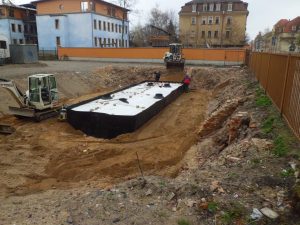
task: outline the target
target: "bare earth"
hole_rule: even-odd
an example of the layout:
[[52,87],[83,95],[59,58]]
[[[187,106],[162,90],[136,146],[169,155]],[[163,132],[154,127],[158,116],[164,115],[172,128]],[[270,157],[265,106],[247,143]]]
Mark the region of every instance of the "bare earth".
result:
[[[181,96],[134,133],[122,135],[110,140],[89,137],[71,127],[68,123],[59,122],[55,117],[38,123],[27,120],[20,120],[8,115],[7,107],[14,101],[5,90],[0,89],[0,111],[2,115],[0,122],[10,124],[16,128],[16,132],[9,136],[0,136],[0,224],[165,224],[179,224],[180,219],[187,218],[190,224],[245,224],[240,217],[232,222],[222,222],[222,214],[232,199],[239,199],[246,208],[248,218],[253,207],[267,206],[276,210],[277,192],[282,191],[288,192],[294,182],[291,178],[282,183],[269,184],[263,177],[278,175],[282,169],[287,167],[287,162],[282,159],[275,160],[269,152],[273,142],[259,136],[259,125],[262,121],[262,112],[253,110],[253,90],[247,90],[246,86],[252,83],[247,71],[241,68],[200,68],[194,68],[191,91]],[[36,73],[52,73],[56,76],[62,102],[70,104],[87,99],[124,86],[147,79],[153,79],[153,73],[159,69],[162,73],[162,80],[182,81],[183,73],[176,71],[166,71],[162,65],[145,65],[105,64],[93,62],[49,62],[32,65],[12,65],[0,67],[0,78],[14,79],[24,92],[27,86],[26,79],[28,75]],[[232,134],[232,126],[235,116],[242,111],[246,111],[251,125],[238,127]],[[212,202],[220,202],[216,214],[207,212],[202,204]],[[146,181],[141,180],[136,154],[137,152]],[[253,167],[251,161],[258,158],[266,164]],[[217,179],[217,188],[213,190],[211,186]],[[264,219],[261,224],[273,224]],[[256,183],[260,190],[254,191]],[[263,170],[261,177],[258,173]],[[222,201],[225,206],[221,207]]]

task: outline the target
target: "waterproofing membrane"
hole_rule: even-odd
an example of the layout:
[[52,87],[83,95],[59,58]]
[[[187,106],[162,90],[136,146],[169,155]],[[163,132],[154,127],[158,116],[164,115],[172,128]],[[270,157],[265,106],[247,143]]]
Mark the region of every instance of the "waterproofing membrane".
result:
[[99,96],[98,97],[75,104],[67,108],[67,120],[74,128],[80,130],[86,134],[94,137],[111,139],[121,134],[132,132],[139,128],[150,119],[157,114],[166,106],[176,99],[183,91],[183,87],[182,83],[172,82],[165,82],[143,81],[143,82],[136,84]]

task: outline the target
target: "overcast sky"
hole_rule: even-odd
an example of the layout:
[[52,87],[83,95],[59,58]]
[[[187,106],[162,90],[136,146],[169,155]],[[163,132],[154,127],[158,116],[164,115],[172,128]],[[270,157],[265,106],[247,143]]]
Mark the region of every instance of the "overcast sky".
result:
[[[274,24],[279,20],[283,18],[292,19],[300,15],[300,0],[243,0],[249,3],[248,9],[250,13],[249,14],[247,25],[247,32],[253,40],[259,31],[263,31],[267,28],[271,29]],[[149,11],[158,4],[161,10],[174,10],[175,12],[179,12],[182,6],[190,0],[136,0],[137,2],[135,8],[138,13],[133,13],[130,17],[131,22],[131,26],[135,25],[139,23],[143,24],[147,19],[149,15]],[[11,0],[17,4],[21,4],[30,2],[30,0]],[[109,2],[113,2],[116,0],[106,0]]]

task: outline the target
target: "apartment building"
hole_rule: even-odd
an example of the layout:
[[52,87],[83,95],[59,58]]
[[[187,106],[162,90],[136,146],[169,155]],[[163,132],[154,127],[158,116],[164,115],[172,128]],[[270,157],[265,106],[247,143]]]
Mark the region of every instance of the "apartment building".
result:
[[255,46],[254,51],[273,52],[300,52],[300,15],[292,20],[284,19],[279,20],[273,27],[272,31],[268,32],[263,35],[259,32],[254,41]]
[[100,0],[40,0],[32,2],[37,6],[37,14],[36,18],[37,22],[38,37],[40,50],[55,50],[57,46],[68,47],[91,47],[98,48],[103,47],[108,48],[125,47],[129,47],[129,32],[128,9]]
[[3,1],[0,5],[0,48],[8,48],[9,44],[37,44],[37,33],[35,16],[36,12],[35,8],[30,4],[24,5],[20,5],[20,6],[12,4],[11,2],[7,2]]
[[248,4],[240,0],[193,0],[184,5],[179,13],[180,23],[180,39],[185,46],[202,47],[241,47],[245,45],[246,29],[247,18],[249,13],[248,8]]

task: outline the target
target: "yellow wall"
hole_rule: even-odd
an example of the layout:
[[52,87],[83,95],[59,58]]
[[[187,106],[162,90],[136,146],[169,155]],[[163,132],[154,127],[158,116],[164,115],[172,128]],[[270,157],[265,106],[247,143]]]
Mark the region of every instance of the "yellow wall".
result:
[[[221,43],[224,45],[243,45],[243,41],[245,40],[245,34],[246,28],[247,16],[246,12],[234,12],[222,14],[222,12],[216,12],[212,13],[206,12],[208,13],[202,13],[199,15],[192,13],[187,13],[180,16],[180,38],[182,42],[186,45],[205,45],[207,42],[211,45],[221,45]],[[226,33],[227,27],[231,32],[230,38],[226,39]],[[208,24],[208,17],[213,15],[213,24]],[[219,24],[215,24],[215,17],[217,16],[221,19]],[[202,16],[207,18],[206,24],[202,26]],[[227,17],[231,17],[232,21],[231,25],[227,25]],[[192,17],[196,17],[196,24],[192,26]],[[218,38],[214,38],[214,34],[215,30],[219,32]],[[211,31],[213,37],[209,38],[207,37],[209,31]],[[205,31],[205,38],[202,38],[202,31]]]

